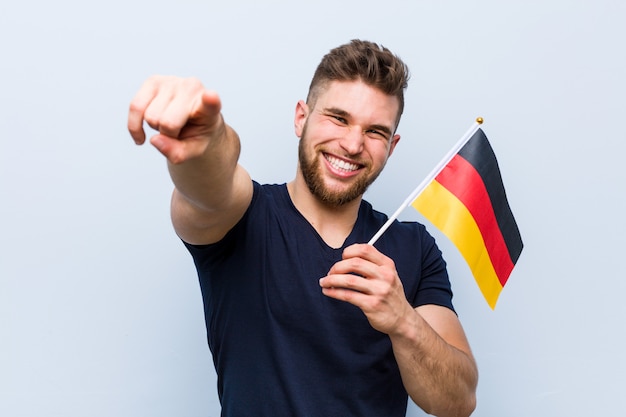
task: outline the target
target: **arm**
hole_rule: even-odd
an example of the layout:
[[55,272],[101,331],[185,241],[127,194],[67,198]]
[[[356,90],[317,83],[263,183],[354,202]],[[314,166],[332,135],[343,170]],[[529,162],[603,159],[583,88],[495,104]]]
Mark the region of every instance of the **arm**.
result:
[[218,241],[229,231],[244,214],[252,198],[252,183],[248,174],[238,163],[240,145],[238,134],[222,120],[220,96],[213,92],[206,91],[200,82],[194,79],[155,76],[147,80],[131,102],[128,121],[128,129],[137,144],[145,143],[144,121],[158,133],[149,140],[167,159],[170,174],[175,186],[172,198],[171,209],[172,220],[177,234],[189,244],[206,244]]
[[395,357],[399,365],[404,386],[414,402],[427,412],[437,416],[469,416],[475,408],[476,402],[475,394],[478,376],[477,368],[464,333],[456,314],[447,308],[434,305],[424,305],[408,312],[402,325],[397,328],[395,333],[389,334],[392,342]]
[[478,376],[477,369],[466,338],[458,319],[452,311],[444,307],[426,305],[413,309],[407,301],[393,261],[371,246],[358,244],[346,248],[342,260],[334,265],[327,276],[319,280],[323,293],[330,297],[352,303],[362,310],[374,328],[389,335],[405,388],[414,402],[428,413],[439,416],[469,416],[475,407],[475,394]]

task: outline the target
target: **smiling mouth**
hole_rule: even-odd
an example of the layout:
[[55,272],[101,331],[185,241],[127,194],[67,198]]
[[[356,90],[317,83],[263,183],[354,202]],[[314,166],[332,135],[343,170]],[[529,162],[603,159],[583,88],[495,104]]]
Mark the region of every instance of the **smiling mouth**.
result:
[[353,163],[348,162],[325,153],[324,154],[325,159],[329,162],[332,167],[338,170],[346,172],[353,172],[361,168],[361,165]]

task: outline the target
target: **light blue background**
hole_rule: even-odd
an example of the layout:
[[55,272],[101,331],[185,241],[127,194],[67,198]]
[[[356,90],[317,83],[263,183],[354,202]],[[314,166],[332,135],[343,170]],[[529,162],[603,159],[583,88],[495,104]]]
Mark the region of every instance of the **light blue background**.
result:
[[[261,182],[285,182],[295,174],[296,146],[292,117],[297,99],[304,98],[313,70],[326,51],[353,38],[371,39],[389,47],[405,59],[412,71],[399,145],[386,170],[365,197],[379,209],[391,213],[479,115],[485,118],[484,128],[498,156],[508,194],[526,246],[494,312],[489,309],[456,249],[431,226],[449,263],[459,313],[480,366],[477,416],[622,416],[626,366],[624,359],[624,254],[626,177],[624,173],[626,70],[626,3],[620,0],[442,1],[201,1],[109,0],[105,2],[24,0],[0,3],[0,416],[36,416],[217,416],[218,412],[214,376],[205,337],[200,294],[191,260],[171,229],[167,210],[171,186],[162,156],[150,147],[135,147],[125,129],[128,103],[145,78],[155,73],[196,76],[223,96],[225,119],[239,131],[243,144],[242,163]],[[400,218],[423,220],[411,207]],[[423,415],[412,405],[409,416]]]

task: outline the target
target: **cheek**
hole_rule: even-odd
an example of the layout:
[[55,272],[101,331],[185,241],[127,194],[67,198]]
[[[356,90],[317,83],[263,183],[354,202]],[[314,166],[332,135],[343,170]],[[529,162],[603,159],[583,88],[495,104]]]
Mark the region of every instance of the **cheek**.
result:
[[368,145],[367,149],[372,159],[376,161],[382,165],[384,165],[391,152],[391,149],[388,143],[380,140],[371,140]]

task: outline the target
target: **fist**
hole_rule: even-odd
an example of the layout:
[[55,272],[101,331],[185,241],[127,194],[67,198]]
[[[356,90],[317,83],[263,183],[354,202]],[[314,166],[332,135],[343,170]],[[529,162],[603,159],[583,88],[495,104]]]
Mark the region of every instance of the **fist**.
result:
[[203,154],[212,138],[220,135],[225,129],[221,114],[221,102],[217,93],[206,90],[200,81],[194,78],[183,78],[167,76],[153,76],[146,81],[132,100],[130,106],[128,120],[128,129],[135,143],[139,145],[145,143],[146,135],[144,128],[144,122],[157,132],[149,141],[173,163],[177,164],[199,156]]

